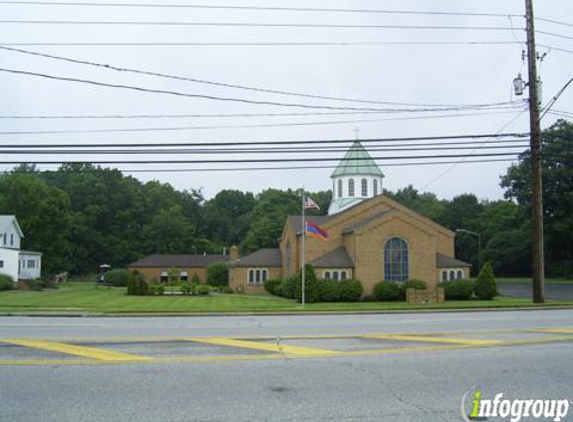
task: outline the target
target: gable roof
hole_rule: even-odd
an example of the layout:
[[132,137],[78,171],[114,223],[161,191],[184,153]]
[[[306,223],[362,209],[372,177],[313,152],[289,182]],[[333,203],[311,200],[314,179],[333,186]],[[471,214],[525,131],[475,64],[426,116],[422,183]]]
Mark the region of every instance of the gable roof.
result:
[[235,267],[282,267],[282,260],[281,256],[280,249],[276,248],[264,248],[245,256],[235,261],[230,263],[229,265]]
[[205,255],[180,255],[158,254],[154,254],[143,258],[128,265],[128,267],[159,267],[163,268],[180,267],[180,268],[205,267],[214,262],[226,262],[230,259],[228,255],[211,254]]
[[471,267],[472,265],[466,262],[438,253],[436,255],[436,266],[439,268],[462,267]]
[[357,140],[352,145],[338,165],[333,173],[332,172],[331,178],[340,176],[353,175],[372,175],[384,177],[383,173],[360,142]]
[[311,263],[315,268],[354,268],[354,263],[346,250],[345,246],[340,246],[319,258],[315,260]]
[[346,234],[354,232],[359,229],[366,226],[375,221],[381,217],[392,212],[391,210],[387,210],[375,214],[362,220],[355,224],[348,227],[343,230],[343,234]]
[[0,215],[0,233],[5,233],[9,226],[13,223],[15,226],[20,237],[23,239],[24,235],[19,225],[15,216],[13,215]]

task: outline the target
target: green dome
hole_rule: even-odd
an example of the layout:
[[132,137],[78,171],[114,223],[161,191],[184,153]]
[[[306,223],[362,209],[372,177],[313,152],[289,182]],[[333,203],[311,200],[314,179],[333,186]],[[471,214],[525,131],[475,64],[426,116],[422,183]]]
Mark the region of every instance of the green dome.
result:
[[340,176],[371,175],[384,177],[383,173],[372,159],[369,154],[359,141],[355,141],[345,155],[343,159],[336,168],[334,172],[332,173],[331,178]]

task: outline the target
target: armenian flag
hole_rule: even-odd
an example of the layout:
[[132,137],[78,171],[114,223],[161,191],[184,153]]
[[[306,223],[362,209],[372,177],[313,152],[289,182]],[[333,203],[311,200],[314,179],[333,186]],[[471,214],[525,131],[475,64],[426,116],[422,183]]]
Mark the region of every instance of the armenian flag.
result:
[[322,228],[308,221],[306,221],[306,236],[309,236],[317,238],[322,240],[326,240],[328,237],[328,233]]

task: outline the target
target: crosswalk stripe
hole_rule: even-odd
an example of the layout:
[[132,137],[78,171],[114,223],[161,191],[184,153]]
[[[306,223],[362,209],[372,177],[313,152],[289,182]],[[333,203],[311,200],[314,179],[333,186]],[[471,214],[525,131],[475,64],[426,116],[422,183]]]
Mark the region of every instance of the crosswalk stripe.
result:
[[437,337],[427,336],[392,334],[379,334],[375,335],[365,335],[364,338],[365,338],[395,340],[429,342],[436,343],[448,343],[479,346],[484,345],[492,345],[504,343],[503,341],[497,340],[464,339],[458,338]]
[[211,337],[207,338],[198,337],[196,338],[186,338],[185,340],[215,345],[234,347],[250,349],[267,351],[285,354],[304,356],[329,355],[334,355],[340,352],[316,348],[312,348],[299,346],[285,345],[279,343],[275,344],[250,341],[228,338]]
[[80,346],[65,343],[40,340],[1,340],[1,342],[22,346],[43,350],[57,352],[79,356],[86,357],[103,361],[137,361],[152,360],[152,358],[124,353],[108,350],[90,347]]

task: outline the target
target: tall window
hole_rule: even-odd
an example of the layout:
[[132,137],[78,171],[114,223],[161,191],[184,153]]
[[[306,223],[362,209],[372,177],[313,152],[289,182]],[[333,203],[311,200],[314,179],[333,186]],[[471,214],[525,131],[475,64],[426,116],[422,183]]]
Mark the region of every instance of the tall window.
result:
[[13,232],[10,236],[10,243],[12,247],[14,244],[14,235]]
[[408,247],[406,243],[403,239],[397,237],[393,237],[386,242],[384,250],[384,281],[391,281],[404,282],[408,280],[409,265],[408,254]]
[[448,281],[448,272],[446,271],[442,271],[442,274],[441,281],[444,282]]
[[373,181],[373,196],[377,196],[378,194],[378,181],[379,180],[375,179]]
[[350,197],[354,197],[355,195],[355,184],[354,179],[349,179],[348,184],[348,196]]
[[287,241],[286,248],[286,266],[287,274],[289,275],[291,274],[292,258],[292,250],[290,241]]
[[368,195],[368,186],[367,179],[365,178],[363,178],[361,182],[361,191],[362,197],[367,197]]
[[453,270],[451,270],[449,274],[449,277],[451,281],[454,281],[456,279],[455,275],[455,271]]
[[460,270],[458,270],[457,273],[457,279],[459,280],[463,279],[463,272]]
[[343,195],[343,183],[341,179],[339,179],[338,182],[338,196],[340,199]]

